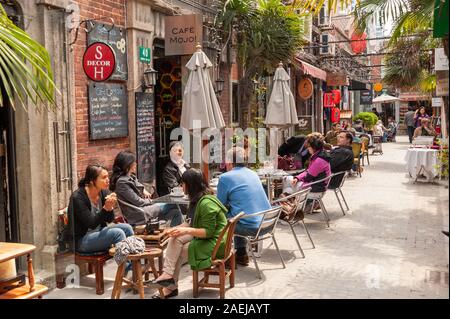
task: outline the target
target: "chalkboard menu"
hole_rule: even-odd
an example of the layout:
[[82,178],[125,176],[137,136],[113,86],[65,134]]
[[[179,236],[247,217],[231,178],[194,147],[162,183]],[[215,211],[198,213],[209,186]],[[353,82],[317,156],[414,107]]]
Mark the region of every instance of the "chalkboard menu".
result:
[[127,43],[126,30],[118,27],[114,27],[111,25],[103,23],[92,21],[90,32],[88,34],[88,46],[96,42],[102,42],[110,45],[113,50],[115,54],[116,60],[116,69],[112,76],[111,76],[110,80],[127,80],[128,73],[127,62]]
[[137,159],[138,178],[141,182],[148,183],[153,182],[155,174],[155,145],[154,122],[154,93],[135,92],[136,122],[136,137]]
[[127,99],[127,90],[125,85],[113,83],[91,83],[89,86],[89,124],[90,140],[104,139],[128,136],[128,122]]
[[372,96],[372,91],[368,90],[362,90],[364,91],[360,91],[360,104],[366,105],[368,104],[372,104],[373,94]]

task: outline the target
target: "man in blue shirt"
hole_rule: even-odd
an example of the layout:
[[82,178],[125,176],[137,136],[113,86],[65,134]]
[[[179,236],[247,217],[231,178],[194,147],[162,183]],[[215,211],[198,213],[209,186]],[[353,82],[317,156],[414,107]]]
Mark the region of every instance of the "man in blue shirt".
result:
[[[228,153],[226,164],[227,172],[221,175],[219,181],[217,189],[217,196],[222,203],[229,208],[228,217],[232,217],[242,212],[249,214],[255,213],[270,209],[271,207],[258,175],[253,171],[245,167],[247,160],[246,152],[243,148],[237,147],[233,147]],[[261,222],[261,216],[253,216],[255,217],[241,218],[237,224],[234,233],[245,236],[255,236]],[[247,266],[249,261],[247,253],[247,243],[245,239],[240,237],[235,237],[236,259],[236,263]]]

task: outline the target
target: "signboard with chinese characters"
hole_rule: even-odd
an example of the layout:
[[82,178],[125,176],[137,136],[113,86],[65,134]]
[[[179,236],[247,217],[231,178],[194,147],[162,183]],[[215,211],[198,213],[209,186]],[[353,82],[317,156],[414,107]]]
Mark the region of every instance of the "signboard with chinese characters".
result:
[[326,80],[327,86],[348,86],[349,84],[349,80],[346,74],[340,73],[331,73],[327,72],[327,75]]
[[203,42],[203,36],[202,15],[181,15],[179,16],[165,16],[165,56],[178,55],[188,55],[193,54],[196,50],[196,45]]
[[328,108],[330,108],[334,106],[334,102],[333,93],[329,92],[330,93],[324,93],[323,102],[323,107]]
[[441,107],[443,105],[443,101],[442,97],[433,97],[432,100],[432,107]]
[[449,94],[449,71],[436,71],[436,96],[448,96]]
[[298,129],[299,133],[306,134],[308,134],[312,132],[312,116],[298,116],[298,121],[299,119],[298,125]]
[[297,90],[300,97],[304,100],[310,99],[313,93],[313,82],[308,78],[303,78],[299,83],[297,87]]
[[435,71],[448,71],[449,69],[449,61],[447,56],[445,55],[444,48],[436,48],[435,51]]
[[126,30],[115,26],[100,22],[96,21],[92,21],[88,24],[91,30],[87,33],[88,35],[88,45],[91,45],[96,42],[102,42],[108,44],[113,50],[115,55],[116,61],[116,65],[115,70],[110,79],[111,80],[121,80],[125,81],[128,77],[127,54],[127,43]]

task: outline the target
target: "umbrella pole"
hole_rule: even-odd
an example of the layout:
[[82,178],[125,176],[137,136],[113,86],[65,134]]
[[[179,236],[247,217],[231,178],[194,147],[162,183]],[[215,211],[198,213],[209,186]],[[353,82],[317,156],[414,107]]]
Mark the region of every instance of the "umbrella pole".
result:
[[202,139],[202,161],[201,165],[203,174],[205,179],[205,181],[209,186],[209,163],[208,165],[209,157],[209,150],[208,148],[209,140],[205,139]]

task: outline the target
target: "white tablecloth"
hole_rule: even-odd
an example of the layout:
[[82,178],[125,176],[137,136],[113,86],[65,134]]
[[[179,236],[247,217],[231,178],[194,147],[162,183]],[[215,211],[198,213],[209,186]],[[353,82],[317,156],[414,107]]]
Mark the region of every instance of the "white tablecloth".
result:
[[416,178],[422,166],[425,169],[421,170],[426,177],[428,181],[430,181],[439,174],[436,166],[439,163],[438,158],[438,150],[431,149],[411,148],[407,150],[405,158],[407,164],[407,168],[411,176]]

